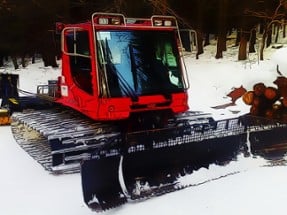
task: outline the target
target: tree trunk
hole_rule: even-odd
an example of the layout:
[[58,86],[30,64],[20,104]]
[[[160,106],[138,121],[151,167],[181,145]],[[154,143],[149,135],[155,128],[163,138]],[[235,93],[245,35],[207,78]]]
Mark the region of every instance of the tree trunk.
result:
[[259,33],[262,34],[264,33],[265,29],[265,24],[261,22],[259,25]]
[[202,12],[203,10],[204,12],[205,2],[206,1],[202,0],[200,2],[199,0],[196,9],[197,7],[197,12],[195,16],[196,17],[196,21],[197,39],[197,50],[196,59],[198,59],[199,55],[204,53],[203,46],[203,24],[204,16]]
[[267,34],[266,47],[269,47],[271,45],[272,41],[272,29],[270,29]]
[[206,46],[210,45],[210,40],[209,35],[210,37],[209,33],[206,33],[205,36],[204,42],[204,46]]
[[223,58],[223,51],[226,51],[226,42],[227,24],[227,19],[226,15],[228,7],[228,0],[220,0],[219,3],[219,8],[218,27],[218,31],[217,50],[215,58],[217,59],[222,58]]
[[237,30],[235,44],[235,46],[239,46],[239,45],[241,38],[241,30]]
[[286,36],[286,26],[285,21],[283,25],[282,24],[283,30],[283,38],[287,37]]
[[56,58],[53,54],[49,53],[45,53],[41,55],[43,56],[42,57],[44,64],[45,67],[50,66],[54,67],[52,68],[57,68],[58,66],[57,61],[56,63]]
[[256,40],[256,29],[252,29],[250,33],[249,48],[249,53],[254,53],[256,52],[255,48]]
[[196,46],[197,44],[197,48],[196,59],[200,58],[199,57],[199,55],[204,53],[203,48],[203,36],[201,31],[199,29],[197,32],[197,42]]
[[3,67],[4,65],[4,56],[0,55],[0,67]]
[[217,50],[215,58],[217,59],[222,58],[223,58],[223,51],[227,50],[226,49],[226,36],[222,36],[222,35],[218,37],[217,42]]
[[35,54],[32,54],[31,58],[32,56],[32,64],[35,64]]
[[259,57],[261,61],[264,60],[263,54],[265,46],[266,36],[266,31],[263,33],[262,40],[260,48],[260,57]]
[[19,66],[17,61],[17,57],[13,56],[11,56],[11,57],[14,67],[15,70],[19,69]]
[[247,58],[247,40],[245,35],[243,33],[240,40],[239,49],[238,60],[246,60]]
[[21,60],[21,64],[24,69],[27,65],[26,64],[25,58],[25,55],[22,55]]
[[276,44],[278,41],[280,28],[280,25],[276,25],[276,29],[275,42]]

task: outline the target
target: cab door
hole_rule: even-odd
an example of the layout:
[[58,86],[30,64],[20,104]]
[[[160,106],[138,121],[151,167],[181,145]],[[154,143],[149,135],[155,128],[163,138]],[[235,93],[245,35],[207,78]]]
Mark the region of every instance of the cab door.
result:
[[89,31],[81,28],[67,28],[64,35],[64,39],[65,43],[64,52],[68,57],[69,66],[70,74],[69,75],[76,86],[76,87],[89,94],[93,95],[92,73],[92,69],[91,54],[89,42]]

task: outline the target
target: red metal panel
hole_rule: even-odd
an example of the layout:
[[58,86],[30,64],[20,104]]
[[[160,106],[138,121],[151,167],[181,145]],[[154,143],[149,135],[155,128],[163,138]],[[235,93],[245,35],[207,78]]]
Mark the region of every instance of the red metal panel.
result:
[[[81,89],[75,84],[71,73],[70,62],[70,58],[67,54],[63,53],[62,58],[62,74],[63,78],[60,84],[62,88],[66,90],[66,94],[64,94],[56,101],[62,104],[77,110],[82,113],[95,120],[114,120],[125,119],[129,117],[130,113],[137,112],[163,110],[169,109],[176,113],[183,112],[188,109],[187,94],[186,92],[170,94],[167,98],[162,95],[139,96],[136,101],[132,101],[131,98],[126,97],[112,98],[100,98],[99,95],[96,54],[93,27],[92,22],[87,22],[85,23],[64,25],[67,27],[71,27],[82,28],[88,31],[89,37],[89,42],[91,65],[91,81],[93,88],[92,94],[90,94]],[[98,24],[94,26],[95,30],[119,30],[117,29],[136,30],[173,31],[175,30],[174,26],[172,27],[161,26],[161,27],[152,26],[151,20],[147,20],[140,23],[126,23],[119,25],[100,25]],[[67,49],[67,45],[65,43],[63,48]]]

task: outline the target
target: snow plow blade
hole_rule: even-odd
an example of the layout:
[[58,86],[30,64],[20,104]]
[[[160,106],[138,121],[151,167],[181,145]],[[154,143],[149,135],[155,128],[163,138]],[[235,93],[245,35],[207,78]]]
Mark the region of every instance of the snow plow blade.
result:
[[286,121],[282,121],[281,119],[273,119],[256,116],[249,115],[245,115],[242,119],[242,123],[246,125],[248,133],[248,138],[250,145],[250,152],[254,157],[258,156],[266,160],[268,165],[279,165],[287,163],[286,157],[287,151],[287,125]]
[[[120,161],[120,156],[114,156],[108,158],[98,159],[94,159],[84,162],[81,167],[82,177],[83,186],[84,200],[89,207],[96,211],[102,211],[110,209],[118,206],[125,203],[127,200],[126,196],[125,196],[121,187],[118,175],[119,173],[118,169]],[[96,172],[100,173],[102,174],[92,174]]]
[[156,130],[145,131],[132,133],[127,134],[125,139],[127,147],[113,155],[103,156],[97,151],[92,154],[89,159],[83,160],[81,166],[81,173],[83,193],[85,202],[92,210],[101,211],[118,206],[128,201],[144,199],[181,189],[192,185],[179,182],[181,178],[203,167],[208,168],[210,164],[225,165],[236,158],[238,154],[243,153],[247,150],[245,127],[240,124],[239,119],[224,120],[197,124],[182,124],[179,126]]

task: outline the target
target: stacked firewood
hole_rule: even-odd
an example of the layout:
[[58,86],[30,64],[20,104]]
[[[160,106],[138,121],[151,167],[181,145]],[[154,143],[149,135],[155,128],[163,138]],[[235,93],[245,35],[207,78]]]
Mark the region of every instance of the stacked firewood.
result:
[[257,83],[253,86],[253,90],[246,92],[242,97],[243,101],[248,105],[251,105],[250,114],[258,116],[262,116],[270,118],[278,119],[287,120],[287,78],[280,75],[273,83],[278,87],[266,86],[263,82]]

